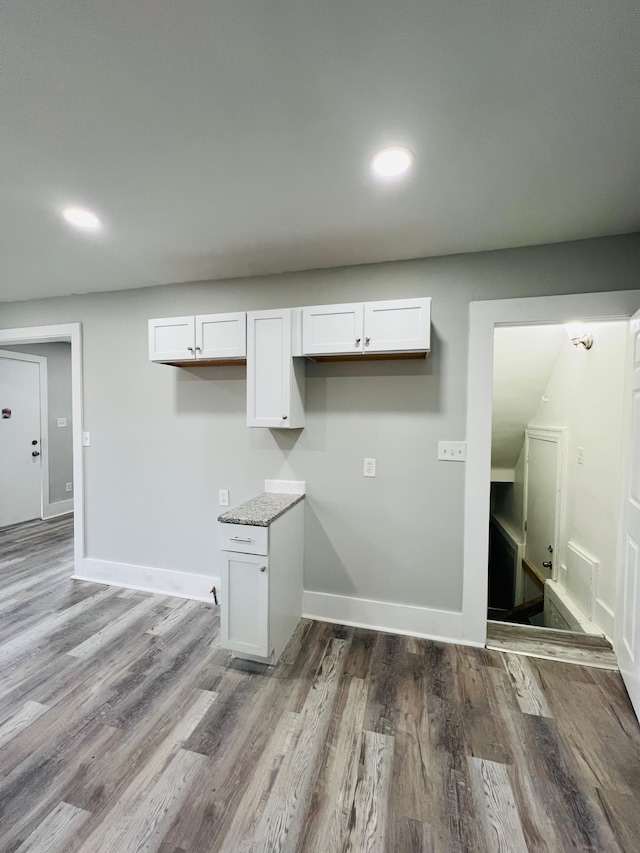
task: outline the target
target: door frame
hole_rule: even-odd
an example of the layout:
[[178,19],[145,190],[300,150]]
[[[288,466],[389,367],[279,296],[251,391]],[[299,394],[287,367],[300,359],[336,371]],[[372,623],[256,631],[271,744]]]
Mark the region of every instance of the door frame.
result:
[[[466,644],[484,647],[486,643],[487,622],[488,544],[490,508],[491,446],[494,340],[495,326],[532,325],[569,322],[578,319],[585,321],[629,320],[640,306],[640,290],[616,291],[471,302],[469,308],[467,405],[467,459],[465,477],[462,612],[463,617],[462,640]],[[626,459],[628,455],[628,439],[622,449]],[[618,557],[617,584],[620,577]]]
[[[525,431],[525,457],[523,509],[523,516],[526,523],[528,516],[529,444],[531,439],[551,442],[557,445],[558,451],[556,486],[556,506],[554,540],[552,544],[553,549],[553,559],[552,580],[557,580],[560,553],[559,542],[564,540],[563,530],[564,510],[565,460],[566,428],[538,427],[527,427]],[[525,529],[524,540],[524,556],[526,556],[527,531]]]
[[74,575],[81,572],[84,555],[84,474],[82,440],[83,424],[82,348],[82,328],[80,323],[65,324],[6,329],[0,329],[0,348],[4,345],[22,345],[55,342],[69,342],[71,346],[72,390],[72,426],[73,460],[74,510]]
[[41,356],[7,350],[0,349],[0,358],[35,363],[39,366],[39,405],[41,466],[40,479],[40,518],[45,519],[49,506],[49,475],[48,452],[48,396],[47,392],[48,386],[47,359]]

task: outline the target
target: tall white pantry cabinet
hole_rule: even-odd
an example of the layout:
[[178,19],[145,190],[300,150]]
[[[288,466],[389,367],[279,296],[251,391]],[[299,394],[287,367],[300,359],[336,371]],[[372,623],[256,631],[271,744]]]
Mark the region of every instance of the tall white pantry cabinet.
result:
[[305,427],[304,401],[305,381],[305,368],[301,353],[301,309],[287,308],[251,312],[247,312],[247,426],[252,427],[291,429]]

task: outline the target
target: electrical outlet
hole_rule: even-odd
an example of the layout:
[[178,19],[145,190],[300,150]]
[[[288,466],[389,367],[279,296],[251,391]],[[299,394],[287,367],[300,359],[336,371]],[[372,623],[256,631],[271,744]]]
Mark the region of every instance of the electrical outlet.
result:
[[69,482],[67,483],[65,488],[66,492],[71,492],[72,490],[72,484],[73,483]]
[[583,465],[584,463],[584,447],[578,447],[577,450],[577,460],[578,464]]
[[462,441],[438,441],[438,460],[447,461],[466,461],[466,442]]
[[219,506],[229,506],[229,491],[221,489],[219,491]]
[[374,478],[376,475],[376,458],[364,458],[364,469],[363,476],[368,477]]
[[65,417],[61,417],[57,419],[57,424],[58,428],[67,427],[67,420]]

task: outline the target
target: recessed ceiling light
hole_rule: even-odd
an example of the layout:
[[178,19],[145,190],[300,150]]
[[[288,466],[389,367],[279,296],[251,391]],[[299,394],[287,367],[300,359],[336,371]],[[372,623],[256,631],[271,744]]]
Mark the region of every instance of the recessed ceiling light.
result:
[[66,208],[62,213],[65,220],[76,227],[87,230],[95,230],[101,227],[101,223],[97,216],[89,211],[79,208]]
[[380,150],[372,157],[371,164],[373,171],[382,176],[387,177],[397,176],[407,171],[411,166],[413,162],[413,153],[406,148],[401,146],[392,146]]

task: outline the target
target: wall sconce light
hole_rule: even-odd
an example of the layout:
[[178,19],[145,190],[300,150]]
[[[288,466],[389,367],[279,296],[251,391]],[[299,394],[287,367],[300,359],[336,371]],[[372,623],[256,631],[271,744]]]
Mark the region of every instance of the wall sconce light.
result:
[[569,338],[574,346],[577,347],[582,344],[588,351],[593,345],[593,334],[589,331],[580,323],[569,323],[564,326]]

